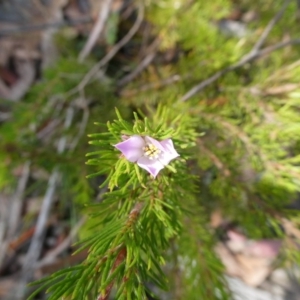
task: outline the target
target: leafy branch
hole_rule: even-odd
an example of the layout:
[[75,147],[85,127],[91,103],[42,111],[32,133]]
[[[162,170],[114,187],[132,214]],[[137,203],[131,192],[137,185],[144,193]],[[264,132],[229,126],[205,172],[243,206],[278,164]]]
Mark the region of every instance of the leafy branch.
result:
[[161,289],[167,289],[167,281],[163,269],[165,262],[163,254],[168,248],[170,239],[178,237],[182,227],[180,218],[182,207],[180,201],[186,193],[186,188],[190,191],[194,190],[192,176],[187,176],[184,157],[187,155],[183,149],[182,157],[167,168],[155,179],[119,154],[114,145],[119,142],[122,136],[142,135],[150,135],[160,139],[174,136],[177,147],[185,147],[186,142],[180,142],[181,133],[188,129],[181,125],[170,129],[166,127],[164,120],[170,115],[170,111],[160,108],[154,118],[161,118],[161,122],[155,125],[148,119],[140,120],[136,113],[133,125],[124,120],[117,110],[118,119],[111,123],[107,124],[108,132],[90,135],[93,139],[90,144],[96,145],[100,150],[87,155],[96,156],[100,158],[90,158],[87,163],[96,166],[100,164],[101,170],[92,175],[109,174],[102,185],[108,185],[109,189],[101,203],[90,207],[94,213],[90,216],[96,221],[97,233],[83,241],[77,253],[88,247],[89,251],[88,257],[82,264],[56,273],[47,278],[33,284],[41,284],[40,288],[31,295],[30,300],[41,290],[48,288],[50,300],[70,296],[75,299],[85,299],[91,296],[95,299],[106,300],[114,290],[116,299],[146,299],[146,293],[151,293],[147,288],[147,283],[153,283]]

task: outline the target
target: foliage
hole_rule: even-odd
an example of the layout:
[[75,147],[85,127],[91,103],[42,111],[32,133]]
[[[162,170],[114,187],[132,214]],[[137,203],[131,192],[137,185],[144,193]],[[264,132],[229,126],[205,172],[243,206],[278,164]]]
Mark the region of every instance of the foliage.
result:
[[[30,298],[47,288],[49,299],[106,299],[110,296],[116,299],[148,299],[158,287],[157,298],[167,289],[169,299],[230,299],[230,292],[226,284],[223,266],[214,252],[214,247],[220,235],[210,224],[210,216],[216,210],[221,211],[227,222],[234,224],[251,239],[280,238],[285,241],[282,263],[299,262],[296,244],[283,225],[284,220],[289,220],[299,228],[299,212],[290,208],[300,189],[300,102],[299,79],[300,75],[299,50],[292,46],[270,53],[225,74],[185,103],[179,99],[198,83],[219,71],[233,64],[250,51],[268,22],[280,9],[284,1],[240,1],[242,9],[259,11],[259,17],[248,26],[248,34],[241,38],[222,34],[218,21],[227,17],[233,9],[231,0],[202,1],[149,0],[145,2],[145,22],[153,39],[158,37],[160,41],[155,60],[137,77],[122,89],[117,85],[121,75],[127,76],[128,69],[138,64],[138,58],[131,58],[129,66],[123,61],[127,50],[139,52],[142,32],[138,34],[120,56],[116,56],[109,64],[109,79],[104,73],[81,89],[76,89],[95,62],[92,57],[82,65],[76,60],[78,43],[59,37],[58,42],[63,57],[57,63],[55,67],[47,70],[42,81],[34,86],[23,101],[12,107],[13,119],[1,125],[0,156],[0,188],[11,189],[16,184],[10,174],[15,167],[30,159],[34,168],[49,172],[58,165],[62,175],[60,191],[61,198],[74,200],[71,205],[78,211],[89,216],[89,222],[81,232],[77,252],[88,248],[88,256],[81,264],[59,271],[35,283],[41,285]],[[135,164],[126,160],[114,146],[125,137],[136,135],[147,135],[159,140],[171,138],[181,156],[164,169],[155,180]],[[275,25],[265,44],[274,45],[287,36],[295,37],[297,32],[294,0],[287,8],[280,22]],[[57,142],[63,135],[70,145],[64,153],[57,153]],[[71,128],[67,129],[63,126],[70,106],[75,110]],[[44,130],[52,121],[56,129],[49,134]],[[99,184],[101,192],[106,191],[99,202],[94,201],[99,193]],[[39,178],[39,188],[44,189],[45,180]],[[84,156],[87,152],[88,162],[84,165]],[[176,81],[165,81],[175,76]]]
[[[195,180],[186,168],[185,163],[189,155],[187,149],[191,148],[197,135],[193,129],[193,122],[183,120],[188,116],[160,106],[152,118],[159,121],[155,122],[146,118],[142,122],[135,113],[135,121],[133,125],[123,119],[117,110],[118,119],[112,123],[108,122],[108,133],[91,134],[91,144],[97,146],[100,150],[88,154],[88,157],[93,156],[99,157],[88,159],[88,164],[100,166],[100,170],[91,176],[108,175],[102,186],[108,186],[109,190],[104,196],[104,200],[99,204],[93,206],[93,216],[97,221],[93,229],[98,233],[86,239],[78,251],[88,247],[89,255],[83,264],[52,275],[41,288],[49,287],[50,299],[69,296],[76,299],[85,299],[89,296],[103,298],[110,294],[113,284],[116,288],[115,295],[116,299],[146,299],[145,283],[154,283],[163,290],[167,288],[165,275],[161,266],[165,263],[164,253],[168,248],[170,239],[177,238],[182,230],[182,219],[184,207],[183,198],[188,202],[195,198]],[[161,140],[167,138],[172,137],[177,147],[181,148],[181,158],[168,167],[156,181],[143,171],[120,155],[113,145],[119,142],[122,135],[134,135],[134,134],[151,136]],[[211,273],[217,284],[220,273]],[[212,259],[207,259],[207,265],[212,264],[211,260],[217,260],[213,255]],[[204,290],[201,294],[206,295],[208,291]],[[36,283],[44,283],[44,279]]]

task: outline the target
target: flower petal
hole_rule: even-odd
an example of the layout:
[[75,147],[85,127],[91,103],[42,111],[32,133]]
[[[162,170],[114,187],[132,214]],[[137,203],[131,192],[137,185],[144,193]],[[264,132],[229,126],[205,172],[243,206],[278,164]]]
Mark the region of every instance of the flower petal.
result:
[[159,172],[161,170],[165,167],[164,166],[160,161],[156,160],[150,160],[149,158],[145,157],[140,157],[137,162],[138,166],[139,166],[147,171],[155,178]]
[[160,142],[160,143],[164,150],[163,149],[164,154],[160,159],[161,162],[165,165],[169,164],[170,161],[180,156],[175,149],[173,143],[171,139],[167,139]]
[[122,153],[126,158],[128,160],[132,162],[136,162],[139,158],[143,156],[143,147],[145,146],[145,142],[143,138],[141,136],[135,135],[128,139],[115,145],[114,145],[117,149],[121,151]]

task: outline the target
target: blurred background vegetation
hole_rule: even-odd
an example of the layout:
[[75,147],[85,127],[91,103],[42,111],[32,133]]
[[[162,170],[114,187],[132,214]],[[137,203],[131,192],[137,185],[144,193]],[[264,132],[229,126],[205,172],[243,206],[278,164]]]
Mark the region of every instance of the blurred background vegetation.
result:
[[[86,252],[71,257],[74,242],[89,235],[85,205],[100,202],[103,190],[98,187],[106,177],[87,179],[87,175],[95,171],[93,167],[85,165],[85,153],[96,150],[88,142],[87,134],[102,130],[93,124],[115,119],[115,106],[130,121],[133,110],[151,116],[159,104],[164,104],[187,115],[202,135],[195,141],[194,159],[188,162],[191,172],[199,177],[199,196],[196,205],[198,228],[187,230],[178,246],[181,254],[176,257],[177,266],[166,270],[170,278],[170,289],[169,293],[157,292],[162,299],[228,299],[227,294],[211,292],[220,285],[227,285],[233,291],[232,278],[237,278],[247,286],[268,290],[278,284],[274,270],[294,270],[299,258],[300,220],[299,215],[300,165],[300,44],[299,29],[300,1],[266,0],[249,1],[221,0],[208,1],[200,0],[105,0],[101,1],[87,0],[1,0],[0,5],[0,275],[0,299],[25,299],[24,283],[83,260]],[[286,286],[280,290],[282,299],[299,299],[297,283],[285,276]],[[193,268],[194,263],[185,259],[188,254],[197,260],[197,268]],[[215,268],[206,267],[206,261],[215,262]],[[218,254],[223,266],[216,261],[213,251]],[[224,275],[229,276],[225,281],[215,279]]]

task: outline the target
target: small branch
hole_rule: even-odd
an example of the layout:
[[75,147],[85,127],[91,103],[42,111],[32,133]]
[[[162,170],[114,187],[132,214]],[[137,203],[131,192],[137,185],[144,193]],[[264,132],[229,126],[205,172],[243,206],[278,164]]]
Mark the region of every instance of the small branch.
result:
[[148,54],[140,63],[132,72],[121,79],[117,84],[118,87],[121,87],[127,84],[135,78],[152,62],[154,58],[156,53],[155,52],[151,52],[153,53]]
[[[56,188],[58,181],[60,175],[57,167],[55,167],[50,177],[46,193],[42,203],[41,211],[38,218],[35,231],[28,251],[26,257],[25,262],[23,266],[22,273],[22,281],[25,285],[29,280],[30,281],[33,275],[33,271],[35,268],[41,252],[45,232],[45,228],[52,205]],[[74,108],[70,106],[67,110],[64,126],[65,129],[68,129],[71,125],[74,114]],[[66,145],[66,137],[62,136],[59,140],[57,148],[57,152],[60,154],[64,152]],[[22,288],[22,282],[19,291],[20,295],[24,293],[24,285]]]
[[271,20],[259,39],[258,41],[253,47],[250,52],[243,56],[237,63],[230,66],[224,69],[219,71],[207,79],[195,86],[191,89],[185,94],[184,94],[180,100],[182,102],[186,101],[209,85],[214,82],[222,76],[258,58],[266,54],[291,44],[298,44],[297,40],[287,42],[279,43],[261,50],[259,50],[273,27],[281,18],[287,6],[291,0],[287,0],[282,8],[278,14]]
[[184,80],[192,77],[190,72],[184,75],[175,74],[167,78],[154,82],[152,82],[145,84],[137,89],[127,90],[126,89],[121,91],[120,94],[123,97],[128,97],[135,96],[136,94],[150,90],[163,88],[176,82],[182,81]]
[[[148,53],[144,58],[132,72],[124,77],[118,81],[117,86],[119,87],[123,87],[139,75],[153,60],[157,51],[158,46],[160,42],[160,38],[158,36],[146,50]],[[167,31],[171,25],[172,25],[173,21],[171,18],[169,21],[168,19],[165,25],[167,26],[164,29],[164,31],[167,35]],[[191,2],[188,1],[185,6],[185,7],[181,12],[183,14],[186,9],[186,8],[190,6]],[[142,45],[140,53],[143,51],[144,46]],[[177,81],[179,77],[180,76],[178,76],[175,81]],[[179,15],[178,11],[176,14],[177,17],[177,13]]]
[[41,211],[38,218],[35,231],[28,251],[26,257],[22,272],[23,281],[27,283],[32,278],[33,274],[32,270],[35,268],[36,261],[38,260],[42,247],[45,229],[45,225],[47,222],[54,196],[59,175],[57,168],[52,173],[49,180],[47,190],[42,204]]
[[226,168],[221,160],[212,152],[204,146],[203,142],[199,139],[197,141],[198,146],[202,149],[200,150],[205,153],[213,163],[223,174],[226,177],[230,176],[231,173],[229,169]]
[[[121,249],[117,256],[111,271],[110,274],[125,260],[127,253],[127,251],[125,247]],[[112,289],[115,281],[113,280],[107,287],[104,294],[100,294],[97,298],[97,300],[108,300]]]
[[80,139],[83,135],[85,132],[86,127],[89,119],[89,110],[87,106],[83,111],[83,116],[77,136],[74,139],[71,143],[69,148],[70,150],[74,150],[76,147]]
[[219,71],[212,76],[207,79],[203,81],[199,84],[195,86],[186,93],[186,94],[179,100],[183,102],[186,101],[199,92],[207,86],[212,83],[225,74],[231,70],[228,68],[225,69],[220,71]]
[[22,206],[23,194],[27,184],[30,173],[30,166],[31,162],[27,161],[23,166],[22,175],[18,183],[17,189],[14,195],[11,200],[11,204],[10,211],[11,212],[10,217],[8,223],[8,237],[10,238],[15,234],[21,215]]
[[90,18],[82,18],[84,19],[80,19],[72,21],[68,21],[53,23],[49,23],[33,25],[25,25],[21,27],[12,28],[8,29],[0,30],[0,37],[11,36],[9,35],[19,34],[24,32],[28,32],[37,31],[50,28],[57,28],[70,26],[74,26],[82,24],[88,24],[94,21]]
[[79,221],[72,229],[70,233],[67,238],[65,238],[63,242],[59,244],[56,248],[52,250],[41,260],[37,263],[36,268],[40,268],[53,263],[58,256],[60,254],[70,246],[75,237],[78,232],[78,231],[83,225],[86,221],[87,217],[82,217]]
[[253,54],[249,56],[244,56],[239,62],[224,69],[219,71],[212,76],[202,82],[194,87],[185,94],[185,95],[179,100],[183,102],[186,101],[209,85],[214,82],[222,76],[228,73],[229,72],[239,68],[247,63],[248,63],[265,55],[280,49],[287,46],[292,45],[300,44],[300,39],[295,39],[289,41],[281,42],[277,44],[267,47],[259,51],[255,54]]
[[36,137],[39,139],[44,139],[46,138],[53,133],[56,128],[60,125],[61,121],[60,119],[54,119],[50,121],[46,126],[36,133]]
[[121,87],[127,84],[135,78],[152,62],[155,57],[158,44],[159,44],[160,40],[158,37],[150,46],[148,50],[148,52],[150,52],[131,73],[122,78],[117,84],[120,88]]
[[265,41],[268,36],[273,28],[276,24],[282,17],[287,7],[291,1],[292,0],[286,0],[283,5],[281,9],[272,19],[268,24],[267,26],[258,40],[254,46],[252,50],[252,52],[258,52],[259,48],[260,50]]
[[[60,254],[70,246],[76,235],[80,229],[84,224],[88,218],[84,215],[72,229],[68,236],[68,237],[65,238],[63,242],[59,244],[56,248],[52,250],[42,259],[37,263],[36,268],[39,269],[49,265],[53,264],[55,260],[58,256]],[[101,189],[98,196],[97,195],[98,202],[102,200],[104,195],[106,191],[106,188],[102,188],[104,189]],[[116,251],[121,247],[116,247],[112,251]]]
[[259,52],[259,57],[262,56],[263,56],[272,52],[278,50],[287,46],[293,45],[297,45],[300,44],[300,39],[293,39],[295,40],[286,41],[267,47],[263,49]]
[[131,227],[133,223],[135,223],[144,205],[144,203],[142,202],[137,202],[134,207],[131,211],[129,215],[128,220],[126,224],[126,228]]
[[[72,120],[74,116],[74,108],[72,107],[68,107],[66,114],[66,118],[64,126],[65,129],[68,129],[71,125]],[[59,140],[57,148],[57,152],[60,154],[64,152],[66,145],[66,136],[64,136],[59,139]]]
[[[130,212],[128,216],[128,218],[124,228],[124,232],[126,232],[136,221],[141,211],[144,206],[144,202],[137,202],[133,208]],[[127,253],[126,245],[121,244],[123,245],[120,251],[117,256],[113,266],[110,272],[110,274],[125,260]],[[113,280],[107,287],[104,294],[100,294],[96,299],[97,300],[108,300],[112,289],[115,282],[115,280]],[[109,253],[113,253],[118,249],[120,248],[120,245],[109,251]]]
[[267,160],[267,159],[262,151],[257,146],[253,144],[249,136],[246,135],[241,129],[237,127],[233,124],[229,122],[228,122],[222,118],[221,117],[210,114],[201,114],[201,116],[209,121],[214,121],[218,124],[221,124],[224,131],[224,129],[238,137],[240,141],[242,141],[246,148],[249,153],[256,154],[261,160],[264,165]]
[[104,0],[99,10],[98,17],[96,23],[91,32],[87,41],[87,42],[82,50],[79,55],[79,62],[81,62],[88,56],[91,51],[104,28],[104,26],[108,18],[110,12],[110,8],[112,4],[113,0]]
[[142,23],[144,15],[144,6],[140,3],[139,9],[138,16],[136,21],[130,30],[109,52],[96,64],[93,67],[84,77],[80,83],[73,89],[68,92],[66,96],[70,96],[76,93],[81,90],[91,81],[94,76],[96,76],[100,69],[106,65],[116,54],[124,45],[130,41],[130,40],[135,34],[139,28]]

